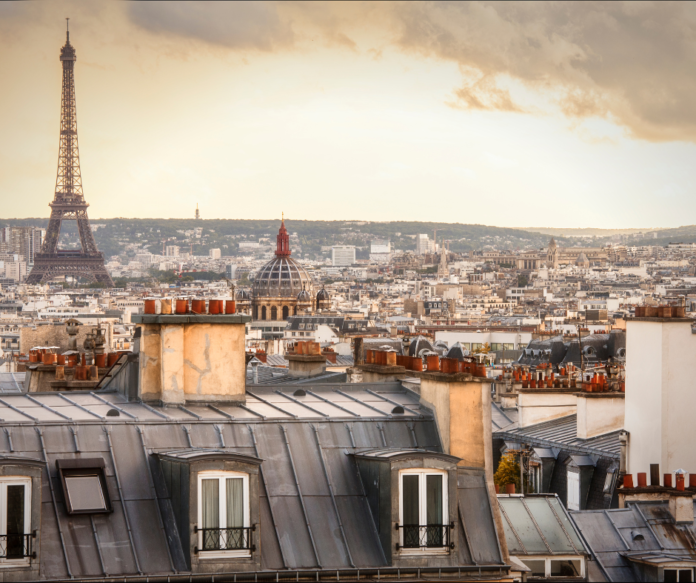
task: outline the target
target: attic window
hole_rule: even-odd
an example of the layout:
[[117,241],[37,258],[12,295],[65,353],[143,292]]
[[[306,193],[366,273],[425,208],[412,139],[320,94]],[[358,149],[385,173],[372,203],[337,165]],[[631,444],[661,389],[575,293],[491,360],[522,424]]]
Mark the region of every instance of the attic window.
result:
[[69,514],[81,514],[110,513],[112,509],[104,472],[104,461],[100,458],[93,459],[63,459],[56,462],[65,497],[66,509]]

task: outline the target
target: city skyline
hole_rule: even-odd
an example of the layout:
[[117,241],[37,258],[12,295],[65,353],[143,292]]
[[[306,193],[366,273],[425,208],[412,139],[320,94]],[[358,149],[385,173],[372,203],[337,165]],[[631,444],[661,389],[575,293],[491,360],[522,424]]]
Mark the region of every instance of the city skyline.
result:
[[60,88],[59,50],[64,38],[65,17],[71,17],[71,38],[77,52],[76,88],[85,193],[92,217],[191,217],[198,202],[203,218],[269,218],[290,209],[289,219],[396,221],[447,221],[513,227],[549,225],[561,227],[646,228],[696,224],[696,202],[688,195],[696,174],[692,163],[696,125],[688,90],[696,81],[688,70],[694,55],[689,45],[696,21],[693,5],[668,5],[392,4],[152,4],[55,2],[41,5],[10,3],[0,5],[0,62],[11,82],[2,96],[0,178],[4,217],[46,217],[55,185]]

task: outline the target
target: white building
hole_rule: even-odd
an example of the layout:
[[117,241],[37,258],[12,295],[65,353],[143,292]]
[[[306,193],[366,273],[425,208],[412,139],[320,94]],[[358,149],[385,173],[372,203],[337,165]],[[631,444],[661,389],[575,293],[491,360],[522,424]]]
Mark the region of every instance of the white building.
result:
[[165,249],[165,255],[169,257],[174,257],[179,256],[180,250],[179,246],[173,245],[168,245]]
[[356,260],[356,256],[355,247],[353,246],[343,245],[345,246],[335,246],[331,247],[332,257],[332,265],[336,267],[346,266],[350,266],[354,264]]
[[221,251],[219,248],[209,249],[209,257],[214,260],[217,260],[221,258]]
[[429,236],[426,234],[418,234],[416,237],[416,254],[420,255],[430,253],[434,253],[436,250],[435,242],[429,239]]

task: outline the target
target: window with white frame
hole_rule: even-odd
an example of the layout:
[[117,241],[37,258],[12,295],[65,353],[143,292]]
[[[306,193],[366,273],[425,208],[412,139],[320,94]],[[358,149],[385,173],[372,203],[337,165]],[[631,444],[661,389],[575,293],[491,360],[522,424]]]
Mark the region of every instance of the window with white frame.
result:
[[27,562],[32,554],[31,511],[31,478],[18,476],[0,478],[0,565],[8,563]]
[[238,472],[216,472],[199,472],[198,477],[198,551],[204,556],[222,555],[227,556],[249,556],[253,550],[251,534],[249,502],[249,474]]
[[450,531],[448,512],[447,479],[447,472],[438,470],[424,469],[409,469],[400,471],[399,482],[399,498],[400,502],[399,515],[399,548],[407,552],[425,553],[446,551],[449,547]]

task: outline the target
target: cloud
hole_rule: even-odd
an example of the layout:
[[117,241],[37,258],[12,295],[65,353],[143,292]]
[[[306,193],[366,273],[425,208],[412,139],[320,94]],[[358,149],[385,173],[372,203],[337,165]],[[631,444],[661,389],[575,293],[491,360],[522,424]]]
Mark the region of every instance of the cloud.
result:
[[[337,46],[360,52],[365,58],[373,58],[389,48],[424,57],[457,63],[463,78],[461,86],[453,88],[454,101],[449,104],[466,109],[505,111],[538,115],[540,111],[558,112],[572,120],[600,118],[612,121],[633,137],[653,141],[696,140],[696,4],[675,2],[431,2],[348,3],[312,2],[136,2],[128,4],[128,16],[135,25],[157,34],[225,47],[237,51],[276,51]],[[532,107],[519,96],[514,87],[531,92],[541,106]]]
[[294,37],[290,23],[280,17],[277,5],[272,2],[239,1],[235,2],[210,2],[206,1],[186,2],[133,2],[128,5],[128,14],[132,23],[153,33],[190,39],[234,49],[269,51],[289,46],[293,43]]
[[598,117],[610,118],[627,129],[634,137],[655,141],[676,140],[696,141],[696,102],[693,98],[696,88],[696,6],[688,3],[652,2],[633,3],[513,2],[431,2],[402,4],[395,8],[396,45],[408,51],[455,62],[463,69],[478,71],[481,81],[454,91],[460,104],[467,108],[513,111],[523,110],[508,91],[499,86],[499,79],[509,78],[520,82],[543,96],[555,95],[554,100],[561,113],[571,118]]

